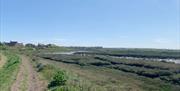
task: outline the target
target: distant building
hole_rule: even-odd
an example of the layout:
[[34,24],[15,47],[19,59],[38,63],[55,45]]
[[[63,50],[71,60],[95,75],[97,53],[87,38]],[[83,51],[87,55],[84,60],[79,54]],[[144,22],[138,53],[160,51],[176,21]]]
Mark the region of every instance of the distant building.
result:
[[16,41],[11,41],[9,42],[5,42],[4,44],[8,46],[9,46],[22,47],[23,45],[23,43],[19,43]]

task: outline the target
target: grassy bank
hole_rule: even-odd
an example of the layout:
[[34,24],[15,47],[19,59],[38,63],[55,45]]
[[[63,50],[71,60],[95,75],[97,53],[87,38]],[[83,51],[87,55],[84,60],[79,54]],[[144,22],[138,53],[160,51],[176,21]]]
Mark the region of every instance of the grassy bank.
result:
[[[49,91],[111,91],[108,89],[112,89],[108,87],[106,87],[106,88],[102,86],[102,87],[98,85],[93,83],[93,82],[78,75],[73,73],[72,72],[68,70],[62,69],[61,68],[56,66],[57,65],[49,64],[44,64],[38,63],[39,61],[37,62],[36,60],[36,68],[43,80],[46,80],[48,82],[48,86],[47,87]],[[112,91],[118,91],[118,88],[113,88],[114,90]]]
[[[153,61],[137,60],[121,59],[108,56],[96,55],[89,55],[85,56],[77,55],[62,55],[56,54],[58,55],[52,54],[53,55],[47,54],[49,55],[44,55],[40,56],[46,59],[47,59],[47,63],[49,63],[53,65],[55,65],[60,68],[72,72],[70,73],[78,74],[80,80],[84,78],[85,78],[85,80],[96,86],[91,86],[91,87],[99,90],[86,90],[89,91],[101,91],[101,89],[103,89],[102,91],[119,91],[120,88],[121,90],[122,91],[179,91],[180,87],[179,86],[179,64],[170,63],[166,62]],[[45,63],[45,60],[40,61]]]
[[0,74],[1,72],[0,77],[0,91],[9,91],[10,89],[10,87],[15,79],[16,76],[18,71],[21,60],[20,59],[17,55],[7,52],[4,53],[7,58],[7,62],[5,64],[1,70],[0,68]]

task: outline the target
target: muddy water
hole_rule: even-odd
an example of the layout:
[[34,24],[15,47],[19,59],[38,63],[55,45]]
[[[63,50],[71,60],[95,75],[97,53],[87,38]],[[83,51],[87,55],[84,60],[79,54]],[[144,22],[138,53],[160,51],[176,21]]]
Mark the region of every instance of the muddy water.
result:
[[[141,60],[154,61],[159,61],[172,62],[177,63],[175,64],[180,64],[180,59],[166,59],[152,58],[145,58],[131,57],[125,57],[121,56],[123,57],[112,56],[110,57],[119,58],[126,59],[137,60]],[[87,51],[73,51],[69,52],[62,52],[48,53],[45,54],[59,54],[62,55],[60,54],[67,55],[71,55],[75,54],[79,52],[89,52]]]

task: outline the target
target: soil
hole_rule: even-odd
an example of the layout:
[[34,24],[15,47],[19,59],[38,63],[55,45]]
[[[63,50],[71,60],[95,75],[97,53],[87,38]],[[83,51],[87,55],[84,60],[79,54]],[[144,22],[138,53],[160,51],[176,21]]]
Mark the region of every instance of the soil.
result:
[[16,79],[11,88],[11,91],[44,91],[45,89],[44,82],[40,80],[39,79],[37,72],[36,72],[31,63],[29,58],[27,56],[21,55],[20,56],[22,60],[22,65],[21,63],[19,71],[16,78]]

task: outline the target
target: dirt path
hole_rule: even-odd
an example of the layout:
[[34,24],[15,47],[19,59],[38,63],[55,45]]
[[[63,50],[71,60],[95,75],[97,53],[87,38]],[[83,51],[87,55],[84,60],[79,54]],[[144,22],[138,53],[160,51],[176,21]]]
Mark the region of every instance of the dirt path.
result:
[[44,86],[42,81],[40,81],[36,72],[30,62],[30,59],[26,56],[20,56],[22,60],[22,64],[21,65],[16,79],[14,83],[11,88],[11,91],[44,91]]
[[0,55],[0,68],[3,67],[3,66],[6,62],[6,58],[1,52]]

